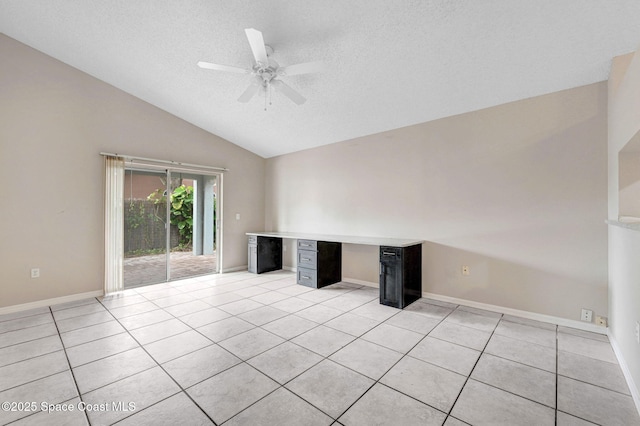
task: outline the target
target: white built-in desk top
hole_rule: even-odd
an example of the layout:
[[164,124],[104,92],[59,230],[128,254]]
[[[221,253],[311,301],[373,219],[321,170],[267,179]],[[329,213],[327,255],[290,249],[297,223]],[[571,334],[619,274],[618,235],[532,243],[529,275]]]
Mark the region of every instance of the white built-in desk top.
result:
[[263,231],[259,232],[249,232],[245,235],[250,235],[268,237],[274,237],[286,239],[301,239],[332,242],[338,242],[348,244],[355,244],[381,246],[406,247],[423,243],[423,240],[373,237],[348,236],[321,234],[298,233],[290,232],[276,232]]

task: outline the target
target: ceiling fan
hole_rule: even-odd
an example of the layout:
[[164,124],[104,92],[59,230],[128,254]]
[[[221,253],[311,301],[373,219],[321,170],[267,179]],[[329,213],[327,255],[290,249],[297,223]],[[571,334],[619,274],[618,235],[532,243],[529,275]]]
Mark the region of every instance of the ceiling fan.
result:
[[270,87],[274,88],[299,106],[307,100],[303,96],[279,79],[279,77],[321,72],[323,68],[322,62],[310,62],[281,67],[271,56],[273,52],[271,46],[265,45],[262,33],[256,29],[250,28],[245,30],[255,61],[252,67],[248,69],[200,61],[197,66],[207,69],[244,74],[248,74],[252,76],[249,87],[239,96],[238,101],[244,103],[248,102],[261,90],[266,94],[270,93]]

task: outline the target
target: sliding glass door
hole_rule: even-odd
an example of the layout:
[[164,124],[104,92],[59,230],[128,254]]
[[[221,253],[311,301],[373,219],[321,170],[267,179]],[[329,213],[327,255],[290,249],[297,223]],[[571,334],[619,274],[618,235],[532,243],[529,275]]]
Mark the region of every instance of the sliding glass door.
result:
[[217,228],[216,208],[217,192],[217,176],[212,176],[185,174],[180,174],[173,172],[171,182],[171,193],[170,220],[172,227],[177,233],[177,238],[171,241],[169,261],[170,279],[179,279],[217,272],[216,242]]
[[127,169],[125,173],[124,196],[124,246],[123,279],[125,288],[158,283],[167,281],[167,219],[168,201],[166,196],[167,188],[167,173]]
[[217,216],[218,176],[212,175],[187,174],[168,170],[161,171],[134,169],[129,168],[125,170],[124,210],[124,251],[123,274],[124,287],[129,288],[217,272],[217,248],[218,220]]

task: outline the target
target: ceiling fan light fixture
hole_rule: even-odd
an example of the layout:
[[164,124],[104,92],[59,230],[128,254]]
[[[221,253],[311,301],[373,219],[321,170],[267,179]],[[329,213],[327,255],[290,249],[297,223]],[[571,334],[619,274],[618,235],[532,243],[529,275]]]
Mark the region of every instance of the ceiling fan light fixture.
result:
[[320,72],[324,69],[322,62],[310,62],[281,67],[272,57],[274,49],[265,43],[261,32],[250,27],[245,32],[255,61],[252,67],[248,69],[199,61],[197,65],[201,68],[227,72],[250,74],[255,77],[251,81],[249,87],[239,96],[238,101],[245,103],[252,99],[262,86],[266,96],[272,92],[268,89],[272,86],[285,96],[298,105],[302,104],[307,100],[301,94],[277,78],[283,76],[298,75]]

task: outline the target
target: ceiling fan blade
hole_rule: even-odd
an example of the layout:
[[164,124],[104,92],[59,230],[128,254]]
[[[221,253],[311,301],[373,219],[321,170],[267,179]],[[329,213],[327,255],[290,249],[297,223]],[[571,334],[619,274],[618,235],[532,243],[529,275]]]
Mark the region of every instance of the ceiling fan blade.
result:
[[275,80],[275,79],[270,82],[276,89],[298,105],[302,104],[307,100],[303,96],[280,80]]
[[315,62],[311,62],[292,65],[279,68],[278,71],[279,74],[288,76],[321,72],[324,70],[324,63],[317,61]]
[[198,66],[205,69],[210,69],[220,71],[239,73],[245,74],[250,73],[250,70],[243,69],[238,67],[229,66],[200,61],[198,62]]
[[262,33],[259,31],[252,28],[244,29],[246,34],[254,56],[256,63],[260,64],[264,66],[268,66],[268,62],[267,53]]
[[261,86],[257,81],[252,79],[251,83],[247,88],[240,96],[238,99],[239,102],[246,103],[250,101],[255,95],[261,87]]

